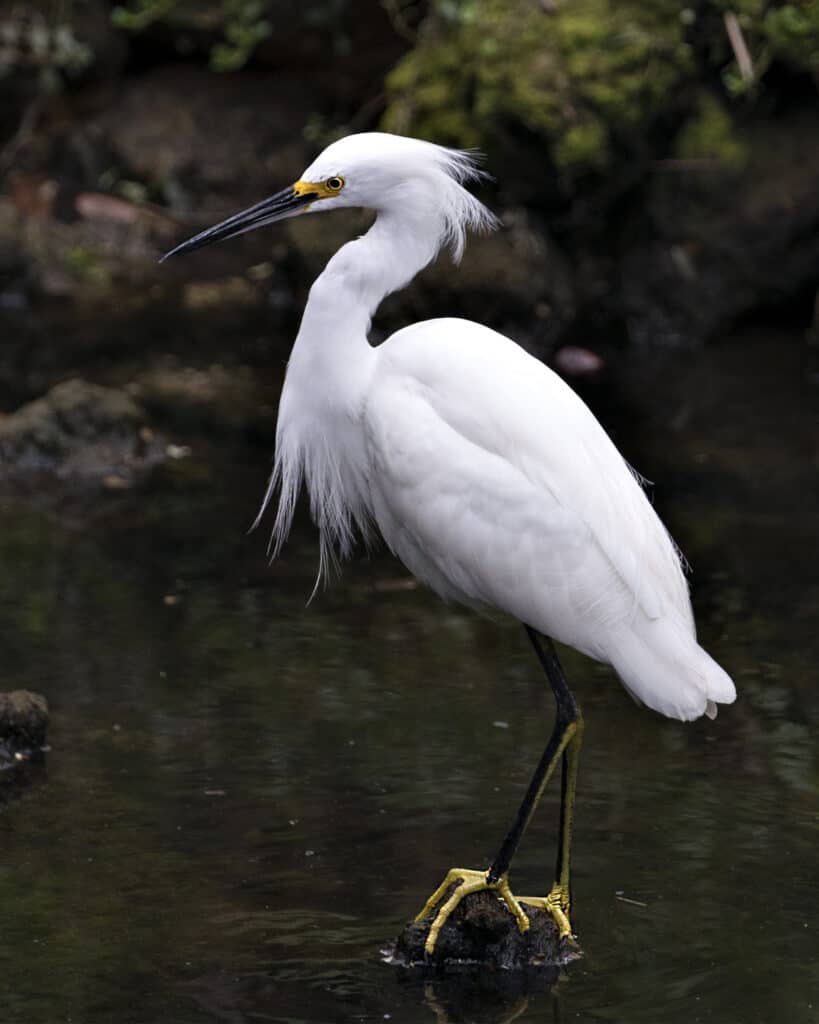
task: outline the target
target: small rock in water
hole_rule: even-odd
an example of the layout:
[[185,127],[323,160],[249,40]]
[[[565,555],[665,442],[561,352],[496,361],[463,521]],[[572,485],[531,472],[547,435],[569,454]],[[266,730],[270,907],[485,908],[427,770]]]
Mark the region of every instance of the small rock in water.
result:
[[48,705],[44,696],[25,690],[0,693],[0,767],[15,764],[41,752],[45,744],[48,715]]
[[534,968],[553,968],[564,965],[582,955],[579,947],[572,939],[562,939],[550,914],[521,902],[530,922],[529,931],[521,933],[508,907],[493,892],[485,891],[468,895],[454,910],[441,929],[432,955],[426,958],[424,946],[433,918],[407,924],[389,953],[390,961],[405,967],[462,968],[466,965],[478,965],[493,970],[530,970]]

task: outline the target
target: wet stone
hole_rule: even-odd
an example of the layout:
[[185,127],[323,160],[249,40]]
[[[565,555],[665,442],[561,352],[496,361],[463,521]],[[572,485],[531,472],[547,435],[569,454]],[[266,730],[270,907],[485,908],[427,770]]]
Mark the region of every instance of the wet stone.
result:
[[432,956],[426,957],[424,947],[433,917],[410,923],[404,928],[387,956],[391,962],[408,968],[459,969],[469,965],[479,965],[490,970],[515,971],[560,967],[583,955],[573,940],[560,938],[554,921],[546,912],[522,903],[530,922],[530,930],[521,934],[511,913],[503,902],[493,892],[478,892],[465,897],[441,928]]

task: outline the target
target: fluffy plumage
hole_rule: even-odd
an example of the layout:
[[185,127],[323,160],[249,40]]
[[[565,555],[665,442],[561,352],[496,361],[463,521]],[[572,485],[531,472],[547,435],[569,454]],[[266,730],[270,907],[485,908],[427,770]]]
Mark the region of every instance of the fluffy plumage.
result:
[[658,711],[681,720],[716,713],[715,704],[735,699],[733,682],[697,643],[687,587],[677,550],[630,470],[591,412],[561,379],[506,338],[475,323],[454,319],[425,321],[398,332],[376,349],[367,340],[371,315],[383,297],[404,285],[447,244],[460,257],[467,230],[492,228],[496,219],[460,183],[478,175],[472,155],[397,136],[365,133],[333,143],[302,176],[308,182],[343,176],[344,191],[314,207],[366,206],[379,212],[371,231],[341,248],[313,286],[288,367],[279,413],[275,465],[265,502],[280,493],[272,543],[276,555],[287,536],[301,483],[306,481],[313,517],[321,531],[321,575],[338,555],[348,556],[357,529],[366,534],[376,526],[395,555],[444,598],[495,607],[601,661],[612,664],[633,696]]

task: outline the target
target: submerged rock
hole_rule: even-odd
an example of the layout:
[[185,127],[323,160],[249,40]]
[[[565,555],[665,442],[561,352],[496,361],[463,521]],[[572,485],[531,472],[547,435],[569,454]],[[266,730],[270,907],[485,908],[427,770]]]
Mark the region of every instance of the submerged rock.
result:
[[144,411],[124,391],[98,386],[78,378],[59,383],[44,396],[25,405],[12,414],[0,419],[0,471],[6,481],[36,474],[76,479],[97,480],[106,483],[121,480],[126,487],[135,474],[161,459],[164,453],[148,427]]
[[560,939],[556,925],[550,915],[521,901],[530,921],[530,929],[524,933],[519,932],[515,919],[503,902],[492,892],[478,892],[465,897],[442,926],[432,957],[426,958],[424,946],[433,918],[407,924],[388,954],[390,962],[406,967],[451,968],[460,969],[470,964],[496,971],[518,971],[562,966],[582,955],[580,949],[572,940]]

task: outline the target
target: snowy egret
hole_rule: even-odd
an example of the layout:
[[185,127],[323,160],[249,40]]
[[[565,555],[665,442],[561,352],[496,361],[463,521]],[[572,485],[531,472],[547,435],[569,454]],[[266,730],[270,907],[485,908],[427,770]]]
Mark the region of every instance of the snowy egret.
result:
[[[512,826],[488,871],[452,869],[418,916],[433,919],[425,947],[431,954],[443,923],[466,893],[492,889],[505,901],[522,932],[529,927],[525,904],[548,910],[563,937],[570,938],[570,845],[582,720],[549,637],[613,666],[632,697],[668,717],[684,720],[716,715],[716,704],[735,700],[734,683],[699,645],[679,554],[635,476],[589,409],[558,376],[507,338],[477,323],[455,318],[424,321],[400,330],[376,348],[367,341],[371,318],[383,297],[404,286],[448,244],[458,260],[468,229],[492,229],[496,219],[462,184],[481,175],[471,155],[418,140],[376,132],[348,136],[328,146],[293,185],[184,242],[167,255],[182,253],[300,213],[364,206],[378,212],[370,231],[340,248],[312,287],[288,366],[279,410],[274,468],[262,509],[279,494],[272,543],[277,554],[289,531],[298,493],[304,480],[320,535],[320,579],[337,555],[348,557],[356,532],[368,537],[377,529],[395,555],[444,599],[503,610],[523,622],[551,685],[557,706],[554,729]],[[517,899],[511,892],[507,869],[543,790],[559,763],[562,779],[555,879],[546,897]]]

